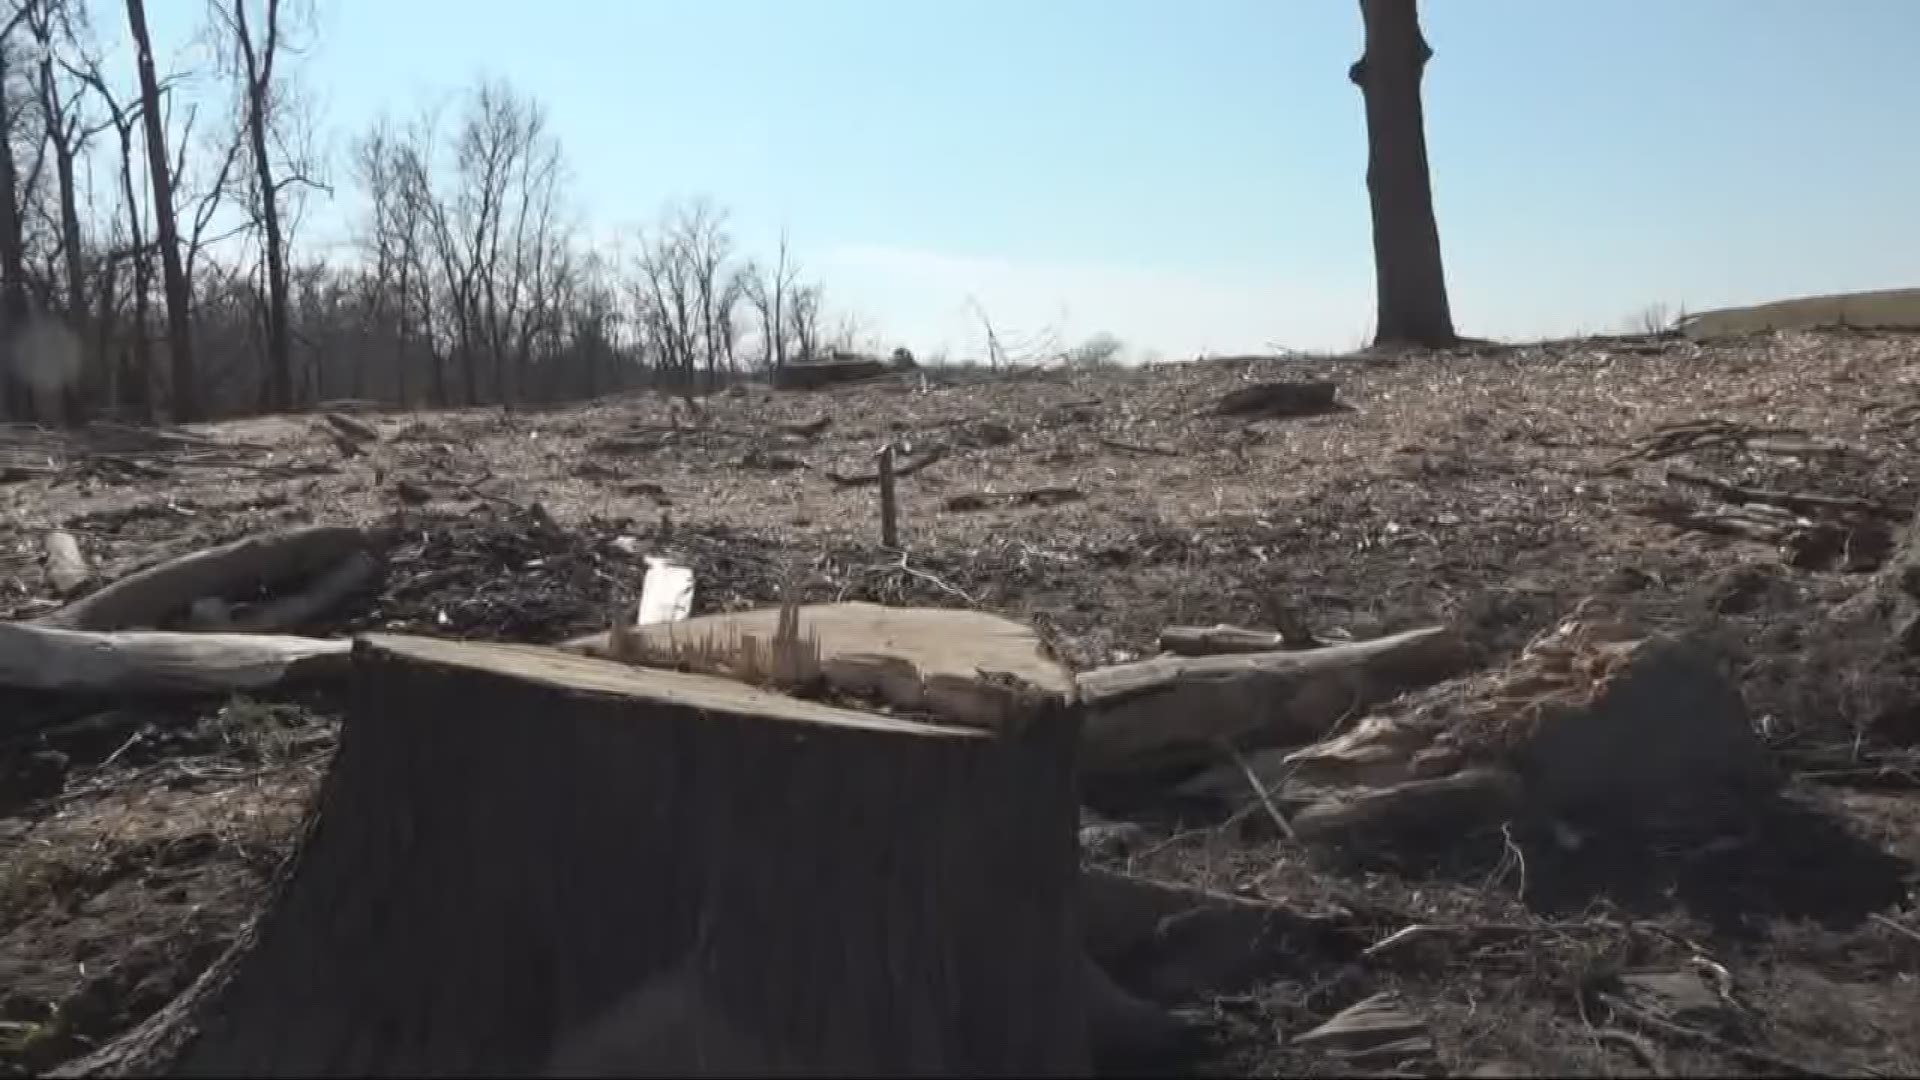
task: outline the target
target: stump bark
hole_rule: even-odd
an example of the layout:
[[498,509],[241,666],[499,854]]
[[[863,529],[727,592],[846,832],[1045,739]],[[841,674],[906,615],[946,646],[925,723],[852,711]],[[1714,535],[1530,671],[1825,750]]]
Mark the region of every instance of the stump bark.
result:
[[1087,1071],[1083,947],[1078,930],[1074,719],[1068,710],[999,735],[836,709],[709,677],[628,667],[548,649],[378,636],[356,643],[354,695],[336,759],[275,900],[229,958],[164,1015],[67,1072],[226,1075],[523,1075],[549,1068],[627,1075],[737,1072],[856,1075],[1064,1075]]

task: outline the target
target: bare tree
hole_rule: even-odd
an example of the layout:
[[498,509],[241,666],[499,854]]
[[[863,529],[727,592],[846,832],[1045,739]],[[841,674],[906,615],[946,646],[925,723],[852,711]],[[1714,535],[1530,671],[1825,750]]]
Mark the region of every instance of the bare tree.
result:
[[172,388],[172,414],[176,421],[199,419],[201,412],[197,372],[192,347],[190,291],[182,259],[173,199],[173,172],[168,161],[165,129],[160,108],[160,85],[156,75],[143,0],[127,0],[128,23],[135,45],[153,206],[165,284]]
[[791,315],[789,320],[795,347],[792,356],[807,359],[818,357],[822,344],[821,320],[822,316],[822,289],[816,285],[800,286],[792,292],[790,301]]
[[1363,56],[1350,67],[1349,77],[1364,93],[1369,151],[1367,177],[1373,226],[1377,295],[1376,342],[1446,346],[1458,340],[1452,323],[1431,190],[1421,94],[1422,71],[1433,54],[1420,29],[1416,0],[1360,0],[1365,35]]
[[704,199],[669,207],[660,225],[641,234],[633,288],[635,315],[659,364],[677,386],[690,391],[704,378],[709,388],[719,384],[721,368],[733,368],[738,307],[748,291],[745,276],[734,268],[732,241],[725,227],[725,215]]
[[285,47],[282,0],[266,0],[257,35],[250,17],[248,0],[216,0],[212,9],[231,32],[233,65],[241,83],[242,123],[251,160],[251,213],[261,232],[266,283],[265,337],[266,351],[265,407],[282,412],[294,405],[289,312],[288,264],[283,223],[283,189],[304,179],[296,168],[276,161],[268,146],[282,112],[282,96],[275,69]]
[[742,296],[758,318],[762,355],[762,366],[770,370],[776,370],[785,366],[789,357],[792,315],[792,301],[799,271],[789,257],[788,237],[783,230],[775,261],[770,268],[750,261],[740,274]]
[[[57,188],[59,234],[66,322],[76,339],[84,333],[91,309],[86,287],[88,252],[85,244],[77,190],[76,169],[89,141],[103,126],[87,126],[77,93],[68,93],[68,69],[56,60],[64,46],[79,52],[85,9],[65,0],[35,0],[26,6],[27,20],[38,53],[36,88],[46,142],[53,155]],[[96,400],[107,369],[102,356],[90,365],[81,359],[81,368],[63,389],[67,418],[77,423]]]
[[[122,243],[103,260],[108,282],[102,285],[100,309],[102,364],[111,374],[111,404],[127,409],[136,420],[152,420],[150,310],[155,247],[148,240],[138,192],[138,168],[135,163],[134,140],[142,106],[137,101],[124,106],[108,86],[95,56],[85,55],[84,66],[69,65],[69,71],[81,79],[103,103],[108,113],[108,123],[117,135],[119,195],[124,214]],[[132,262],[133,275],[129,290],[132,308],[130,333],[117,362],[105,355],[111,340],[107,324],[112,320],[113,273],[121,260]]]

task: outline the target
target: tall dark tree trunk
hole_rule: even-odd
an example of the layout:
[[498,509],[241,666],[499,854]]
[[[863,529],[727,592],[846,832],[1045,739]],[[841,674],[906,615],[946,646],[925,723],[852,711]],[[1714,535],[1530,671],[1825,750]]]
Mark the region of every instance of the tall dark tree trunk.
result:
[[150,301],[152,286],[151,254],[140,217],[134,182],[130,126],[123,124],[119,131],[121,142],[123,194],[126,203],[133,273],[132,284],[132,321],[122,358],[123,369],[119,381],[120,392],[129,418],[146,424],[154,420],[150,322]]
[[394,359],[395,392],[397,404],[403,409],[411,407],[411,390],[408,369],[409,362],[411,289],[410,259],[401,262],[398,286],[399,305],[395,325],[396,339]]
[[279,213],[278,191],[268,147],[269,99],[278,44],[279,22],[279,0],[267,0],[264,48],[256,49],[248,21],[245,0],[234,0],[233,19],[245,67],[248,100],[247,131],[258,187],[258,210],[263,230],[267,276],[266,344],[267,360],[267,404],[272,411],[286,411],[294,406],[288,307],[288,282],[282,225]]
[[15,120],[4,88],[8,74],[13,31],[22,17],[17,14],[0,38],[0,417],[27,416],[32,412],[32,391],[17,375],[20,359],[13,354],[29,313],[24,263],[24,245],[19,207],[18,174],[10,137]]
[[1360,0],[1365,35],[1363,56],[1350,68],[1349,77],[1364,93],[1369,151],[1367,179],[1372,215],[1377,292],[1376,343],[1445,346],[1458,341],[1452,322],[1432,197],[1421,94],[1423,70],[1432,53],[1420,30],[1416,0]]
[[199,420],[201,412],[197,374],[191,339],[188,283],[181,257],[163,117],[160,108],[160,91],[153,59],[143,0],[127,0],[129,27],[135,43],[148,160],[167,302],[168,337],[172,380],[172,414],[175,421]]
[[[41,105],[50,129],[49,138],[56,166],[66,292],[67,321],[76,341],[83,340],[90,309],[85,290],[85,253],[77,201],[75,168],[79,139],[77,126],[70,121],[55,78],[51,32],[40,44],[44,51],[39,66]],[[83,361],[83,369],[63,389],[68,422],[81,425],[98,401],[104,376],[100,365]]]

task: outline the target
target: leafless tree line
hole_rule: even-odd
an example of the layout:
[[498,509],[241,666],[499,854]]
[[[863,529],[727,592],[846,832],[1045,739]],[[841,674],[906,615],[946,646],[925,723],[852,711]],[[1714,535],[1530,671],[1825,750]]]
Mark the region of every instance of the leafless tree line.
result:
[[[566,158],[543,106],[500,79],[483,79],[446,107],[377,122],[332,163],[315,146],[297,66],[315,31],[307,0],[206,0],[195,68],[161,70],[141,0],[0,0],[0,418],[77,422],[93,417],[200,419],[352,398],[409,406],[550,403],[639,386],[706,387],[851,343],[855,324],[826,322],[819,286],[805,278],[783,241],[771,259],[750,259],[736,248],[724,210],[700,199],[669,207],[654,224],[609,241],[596,238],[571,203]],[[321,251],[300,230],[315,199],[356,207],[350,251]],[[132,71],[109,70],[103,40],[116,35],[131,43]]]

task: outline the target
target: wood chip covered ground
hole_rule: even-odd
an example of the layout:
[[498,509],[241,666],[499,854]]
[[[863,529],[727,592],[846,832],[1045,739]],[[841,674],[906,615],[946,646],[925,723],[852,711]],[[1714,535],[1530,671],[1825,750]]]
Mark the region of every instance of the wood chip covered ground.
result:
[[[0,843],[0,1076],[41,1074],[107,1045],[165,1009],[225,952],[262,903],[331,759],[348,696],[333,678],[269,679],[272,659],[224,659],[228,691],[178,685],[179,651],[153,652],[148,630],[338,638],[365,632],[552,646],[602,632],[638,599],[650,556],[693,569],[695,616],[844,601],[992,612],[1032,631],[1018,648],[1098,682],[1162,652],[1272,656],[1445,627],[1448,662],[1414,680],[1383,680],[1329,660],[1332,677],[1287,681],[1285,717],[1157,730],[1109,759],[1081,745],[1086,871],[1210,892],[1107,942],[1087,927],[1098,986],[1180,1030],[1148,1048],[1188,1074],[1910,1074],[1919,1068],[1920,687],[1909,520],[1920,497],[1920,335],[1795,331],[1708,342],[1673,336],[1594,339],[1388,358],[1219,359],[1147,368],[943,377],[937,370],[817,391],[748,387],[687,406],[650,393],[549,412],[362,413],[262,418],[177,431],[0,429],[0,663]],[[352,527],[359,539],[291,585],[258,568],[220,597],[176,595],[168,560],[315,526]],[[1574,757],[1646,781],[1632,831],[1597,826]],[[862,483],[884,443],[895,446],[899,549],[881,547],[877,484]],[[1282,399],[1252,386],[1336,385],[1335,406],[1242,415],[1222,402]],[[129,580],[135,623],[76,617],[87,596]],[[1692,727],[1660,729],[1645,718],[1678,702]],[[113,694],[74,690],[102,670],[123,682]],[[1623,752],[1583,716],[1641,740]],[[1244,673],[1259,661],[1184,665]]]

